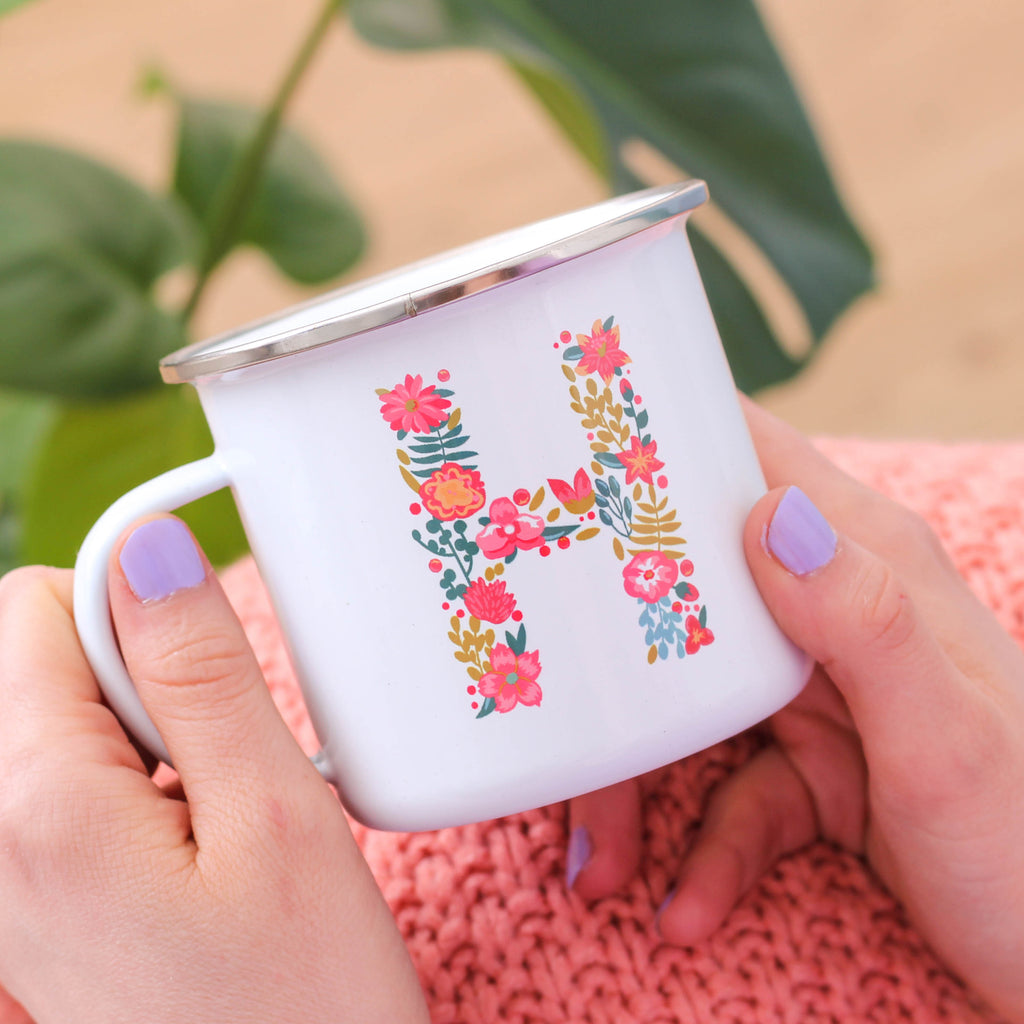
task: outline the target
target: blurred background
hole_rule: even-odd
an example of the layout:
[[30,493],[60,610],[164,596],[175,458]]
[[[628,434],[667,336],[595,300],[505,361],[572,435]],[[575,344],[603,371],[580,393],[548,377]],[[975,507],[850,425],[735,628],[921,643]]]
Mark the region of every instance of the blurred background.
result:
[[[1024,108],[1019,60],[1024,36],[1024,5],[1018,0],[894,4],[886,0],[823,4],[816,0],[761,0],[760,8],[802,94],[847,205],[876,251],[879,286],[841,319],[812,365],[794,381],[762,394],[763,401],[806,432],[825,434],[948,439],[1024,437]],[[479,52],[395,53],[372,48],[344,26],[329,37],[291,107],[291,120],[316,145],[365,215],[371,248],[353,276],[363,276],[516,224],[597,201],[607,191],[497,57]],[[36,0],[0,21],[0,134],[33,137],[80,149],[155,187],[165,185],[171,158],[173,105],[141,96],[139,81],[149,65],[189,92],[264,102],[317,6],[307,0],[77,0]],[[200,310],[197,334],[202,337],[278,308],[308,294],[279,275],[255,252],[242,252],[221,269]]]

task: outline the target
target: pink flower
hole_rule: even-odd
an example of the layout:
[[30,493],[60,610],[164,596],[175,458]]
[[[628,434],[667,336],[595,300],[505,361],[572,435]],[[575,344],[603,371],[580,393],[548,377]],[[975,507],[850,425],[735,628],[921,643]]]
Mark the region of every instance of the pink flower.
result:
[[406,375],[404,383],[396,384],[393,389],[381,395],[381,413],[392,429],[423,433],[443,423],[448,417],[447,409],[452,405],[449,400],[436,394],[434,385],[423,386],[422,375]]
[[420,487],[420,496],[428,511],[438,520],[447,521],[466,517],[483,506],[485,499],[485,491],[479,471],[464,468],[457,463],[449,462],[434,472]]
[[576,472],[572,486],[563,480],[549,478],[547,482],[556,498],[570,512],[576,515],[583,515],[595,504],[595,497],[590,479],[582,467]]
[[620,348],[620,332],[618,324],[605,332],[601,320],[595,320],[592,326],[592,335],[577,334],[577,341],[583,353],[577,364],[577,370],[584,374],[597,372],[606,384],[610,383],[616,368],[631,362],[631,358]]
[[633,597],[640,598],[649,603],[656,603],[667,594],[678,578],[678,569],[675,563],[660,551],[655,550],[636,555],[622,570],[625,591]]
[[626,484],[632,484],[637,478],[649,484],[653,483],[653,473],[666,465],[662,461],[656,458],[657,442],[652,440],[649,445],[643,445],[639,437],[634,435],[630,439],[632,449],[628,452],[622,452],[617,455],[618,460],[627,469]]
[[506,583],[502,581],[487,583],[483,578],[479,578],[468,586],[463,596],[464,603],[470,614],[480,620],[498,624],[506,621],[515,609],[516,600],[512,594],[506,593]]
[[494,698],[496,709],[502,713],[510,711],[518,704],[537,706],[541,704],[542,690],[536,681],[541,671],[538,651],[525,652],[517,657],[509,647],[500,643],[495,645],[490,652],[490,671],[483,675],[478,684],[478,690],[484,696]]
[[543,542],[544,520],[539,516],[526,512],[521,512],[509,498],[503,497],[492,502],[489,511],[490,523],[474,538],[486,558],[496,559],[505,557],[518,548],[526,550],[540,546]]
[[685,648],[687,654],[696,654],[702,646],[710,645],[714,640],[714,635],[712,631],[701,624],[699,618],[693,614],[686,618],[685,626],[687,633]]

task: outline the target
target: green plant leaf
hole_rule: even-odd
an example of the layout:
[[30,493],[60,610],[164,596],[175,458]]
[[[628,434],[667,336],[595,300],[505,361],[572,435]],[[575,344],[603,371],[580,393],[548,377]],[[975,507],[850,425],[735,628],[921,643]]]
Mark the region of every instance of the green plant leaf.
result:
[[29,1],[27,0],[0,0],[0,15],[5,14]]
[[0,140],[0,363],[0,386],[61,396],[90,397],[124,393],[159,384],[158,359],[186,341],[179,320],[157,307],[150,293],[156,278],[185,259],[189,242],[184,223],[171,203],[152,195],[108,167],[69,151],[27,141]]
[[[319,283],[340,275],[359,259],[366,243],[360,216],[319,156],[295,131],[283,127],[273,145],[251,209],[242,226],[238,243],[250,243],[262,249],[285,275],[305,284]],[[253,107],[181,98],[174,189],[202,225],[207,222],[217,196],[259,121],[260,112]]]
[[54,403],[47,400],[11,393],[0,392],[0,575],[21,564],[21,508],[23,487],[26,473],[41,438],[55,412]]
[[[742,278],[703,232],[691,220],[687,226],[694,254],[722,343],[727,355],[737,388],[746,393],[789,379],[798,372],[801,363],[786,352]],[[647,425],[647,412],[637,414],[636,422],[640,430]]]
[[[869,250],[845,211],[798,96],[752,0],[636,0],[631,4],[615,0],[351,0],[352,21],[368,41],[400,49],[446,46],[484,46],[503,54],[589,161],[619,192],[634,188],[640,183],[626,161],[626,144],[641,139],[687,173],[707,179],[712,198],[776,268],[805,314],[815,344],[845,308],[874,282]],[[734,327],[751,332],[750,348],[766,344],[769,375],[795,372],[802,362],[780,359],[761,314],[750,320],[733,311]],[[748,292],[735,274],[726,276],[720,259],[711,272],[718,295]],[[550,80],[557,79],[580,95],[577,104],[552,102]],[[740,374],[759,385],[757,360]],[[712,303],[717,315],[727,315],[720,298]],[[597,124],[604,138],[604,154],[595,136]],[[704,264],[715,261],[705,245]],[[536,69],[536,82],[521,70]],[[743,302],[747,314],[757,306]]]
[[[104,403],[68,407],[56,416],[43,441],[30,473],[23,506],[23,553],[27,561],[72,566],[82,540],[99,515],[119,496],[140,483],[178,465],[209,455],[213,445],[195,393],[189,388],[165,388],[143,395]],[[214,565],[224,565],[246,551],[246,542],[229,492],[223,490],[185,507],[180,513],[190,524]]]

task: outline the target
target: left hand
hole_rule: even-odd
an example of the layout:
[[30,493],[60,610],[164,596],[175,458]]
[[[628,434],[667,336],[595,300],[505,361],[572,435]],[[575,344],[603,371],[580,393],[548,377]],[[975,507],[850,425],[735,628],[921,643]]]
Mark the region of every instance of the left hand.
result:
[[180,790],[159,788],[102,697],[79,644],[72,617],[72,573],[40,568],[17,570],[0,581],[0,981],[41,1024],[84,1024],[272,1021],[276,1024],[427,1022],[426,1009],[411,962],[335,797],[305,757],[277,712],[244,635],[207,561],[180,520],[161,518],[142,525],[130,537],[138,595],[115,556],[110,573],[111,606],[123,653],[142,700],[170,750],[180,777]]

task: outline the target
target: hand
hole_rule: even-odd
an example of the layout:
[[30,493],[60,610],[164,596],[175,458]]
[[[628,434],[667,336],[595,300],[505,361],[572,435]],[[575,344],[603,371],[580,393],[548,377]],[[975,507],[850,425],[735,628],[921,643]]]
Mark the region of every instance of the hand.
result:
[[[752,509],[743,540],[755,582],[782,629],[819,662],[803,694],[768,721],[772,742],[712,794],[699,834],[683,860],[675,892],[660,912],[659,929],[666,942],[693,945],[716,929],[744,894],[777,859],[820,838],[866,857],[938,954],[992,1005],[1015,1020],[1024,1020],[1024,667],[1024,655],[970,591],[923,520],[845,476],[797,433],[748,402],[748,420],[771,491]],[[570,810],[570,876],[576,890],[587,899],[607,895],[636,871],[640,852],[638,784],[634,781],[574,800]]]
[[111,561],[110,603],[127,665],[178,769],[181,787],[160,789],[105,704],[79,646],[71,614],[71,573],[41,568],[18,570],[0,581],[0,980],[40,1023],[168,1022],[427,1022],[427,1014],[411,962],[333,794],[302,753],[277,713],[243,634],[207,562],[180,521],[161,517],[137,527]]

